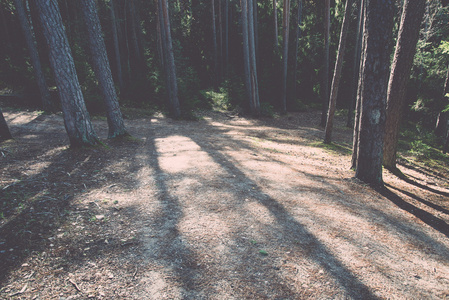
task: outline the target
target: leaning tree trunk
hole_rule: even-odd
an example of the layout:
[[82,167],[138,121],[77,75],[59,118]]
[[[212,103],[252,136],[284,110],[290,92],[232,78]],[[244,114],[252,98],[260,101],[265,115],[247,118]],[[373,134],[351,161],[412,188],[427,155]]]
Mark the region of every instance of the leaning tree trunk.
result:
[[53,109],[50,96],[43,71],[42,70],[41,63],[36,43],[25,9],[24,5],[23,0],[14,0],[14,2],[19,21],[27,44],[30,55],[31,62],[33,67],[37,82],[42,102],[43,109],[46,111],[52,111]]
[[426,0],[405,0],[402,15],[393,63],[391,70],[387,96],[387,102],[383,160],[383,164],[387,169],[396,170],[396,162],[397,148],[399,128],[401,120],[407,85],[410,75],[417,44],[421,22],[424,15]]
[[36,0],[35,2],[38,10],[44,35],[48,44],[50,61],[55,77],[55,79],[61,101],[64,118],[65,126],[72,147],[88,146],[98,144],[98,139],[91,123],[90,117],[86,109],[84,99],[78,79],[72,55],[62,21],[58,5],[57,0]]
[[120,109],[110,67],[99,19],[95,0],[80,0],[80,2],[85,19],[92,59],[94,68],[104,100],[106,108],[109,131],[108,137],[111,138],[127,135],[122,115]]
[[345,10],[341,31],[338,51],[332,84],[330,97],[329,102],[329,106],[326,125],[325,130],[325,135],[324,142],[328,144],[331,143],[331,139],[333,126],[333,121],[336,108],[336,103],[338,94],[338,90],[340,81],[344,55],[346,43],[346,39],[350,21],[350,18],[353,0],[347,0]]
[[181,110],[179,101],[178,96],[178,90],[176,72],[176,68],[175,64],[173,47],[171,35],[169,13],[168,3],[167,0],[160,0],[158,1],[160,8],[162,24],[161,31],[163,31],[163,43],[165,62],[165,71],[168,75],[168,86],[167,86],[169,97],[169,101],[170,111],[171,115],[175,118],[179,118],[181,115]]
[[325,0],[324,9],[324,67],[322,83],[321,91],[322,95],[321,94],[322,100],[322,110],[320,126],[325,127],[329,97],[329,52],[330,52],[329,48],[330,18],[330,0]]
[[289,37],[290,17],[290,0],[284,0],[283,3],[283,49],[282,62],[283,66],[282,83],[282,94],[281,92],[282,110],[281,108],[282,113],[287,113],[287,104],[286,106],[287,98],[287,82],[288,60]]
[[11,134],[8,126],[4,117],[1,108],[0,111],[0,142],[10,139],[12,139],[12,135]]
[[365,38],[364,61],[364,68],[361,75],[362,79],[361,94],[361,106],[360,125],[358,137],[358,149],[356,171],[356,177],[364,182],[377,186],[383,185],[382,172],[383,143],[385,119],[385,105],[387,94],[388,81],[390,58],[390,41],[392,34],[394,10],[394,0],[368,0],[366,9],[364,34]]

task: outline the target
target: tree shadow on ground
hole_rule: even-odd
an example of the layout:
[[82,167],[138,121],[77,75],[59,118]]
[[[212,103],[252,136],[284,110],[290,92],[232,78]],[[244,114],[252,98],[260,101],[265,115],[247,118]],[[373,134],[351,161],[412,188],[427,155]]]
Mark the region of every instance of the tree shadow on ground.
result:
[[[186,136],[193,140],[197,144],[218,164],[231,175],[235,175],[238,181],[243,181],[253,187],[251,194],[261,204],[269,210],[276,219],[277,223],[281,226],[283,235],[292,237],[296,240],[305,242],[306,247],[312,247],[313,251],[307,252],[308,257],[320,265],[337,281],[349,296],[355,299],[376,299],[376,297],[366,285],[364,284],[333,255],[330,250],[311,233],[286,210],[284,206],[261,190],[257,183],[252,180],[231,161],[227,156],[222,153],[222,150],[206,137],[199,139],[197,135],[192,135],[186,134]],[[233,141],[237,144],[239,142]]]
[[412,198],[432,208],[448,215],[449,215],[449,210],[439,205],[433,203],[429,201],[423,199],[414,194],[399,188],[386,183],[385,182],[385,186],[391,189],[394,189],[398,191],[403,194],[407,195],[407,196]]
[[449,238],[449,225],[443,220],[422,209],[419,208],[409,203],[404,200],[399,196],[387,188],[376,188],[377,192],[393,203],[398,207],[407,212],[415,216],[431,227],[445,235]]

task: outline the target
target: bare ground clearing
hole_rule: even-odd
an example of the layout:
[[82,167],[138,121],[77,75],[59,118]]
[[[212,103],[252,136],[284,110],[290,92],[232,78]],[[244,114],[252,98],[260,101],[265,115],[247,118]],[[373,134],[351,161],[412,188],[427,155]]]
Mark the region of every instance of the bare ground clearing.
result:
[[[385,172],[387,189],[376,191],[353,179],[353,172],[349,169],[350,157],[343,147],[350,144],[351,132],[338,123],[333,137],[342,146],[334,148],[341,153],[312,146],[322,138],[322,131],[312,126],[319,118],[317,112],[299,113],[276,119],[253,120],[210,112],[203,113],[201,121],[174,121],[163,117],[129,120],[125,123],[134,139],[105,142],[108,146],[70,151],[61,116],[41,115],[35,112],[6,111],[5,116],[16,139],[0,144],[0,205],[3,209],[0,221],[0,299],[368,299],[449,299],[449,194],[448,173],[436,174],[409,164],[400,166],[409,179],[405,181]],[[107,129],[105,120],[96,120],[94,124],[100,137],[106,137]]]

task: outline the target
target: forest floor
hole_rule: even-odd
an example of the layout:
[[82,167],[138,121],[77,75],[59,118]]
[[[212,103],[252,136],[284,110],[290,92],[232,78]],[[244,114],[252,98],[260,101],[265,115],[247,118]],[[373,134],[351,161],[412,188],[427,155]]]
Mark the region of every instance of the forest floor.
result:
[[8,109],[4,113],[15,140],[0,143],[0,299],[376,299],[449,299],[449,185],[448,160],[438,169],[432,169],[403,158],[399,167],[407,177],[402,179],[384,171],[385,189],[374,189],[356,180],[350,166],[351,130],[345,128],[342,120],[337,120],[334,134],[335,146],[322,147],[323,131],[315,126],[319,119],[319,112],[294,113],[284,117],[257,120],[216,112],[202,112],[198,121],[176,121],[160,116],[126,119],[126,125],[132,137],[118,141],[106,141],[107,125],[104,119],[94,119],[94,126],[105,144],[94,148],[70,150],[61,116]]

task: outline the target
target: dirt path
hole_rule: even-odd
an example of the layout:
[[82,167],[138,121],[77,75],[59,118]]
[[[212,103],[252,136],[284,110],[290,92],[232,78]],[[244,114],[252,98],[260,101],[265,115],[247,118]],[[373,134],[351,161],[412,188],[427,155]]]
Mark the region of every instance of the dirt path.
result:
[[[17,141],[1,144],[4,155],[0,161],[2,197],[13,197],[17,207],[9,205],[0,224],[0,298],[43,299],[303,299],[449,299],[449,189],[447,177],[434,177],[424,170],[402,167],[410,179],[408,183],[385,172],[388,190],[376,191],[352,179],[354,173],[348,169],[351,156],[311,146],[322,137],[322,131],[309,126],[319,119],[315,112],[295,114],[285,118],[258,121],[207,112],[199,122],[175,121],[161,117],[126,121],[129,131],[136,139],[119,142],[108,142],[108,146],[78,151],[66,150],[67,143],[60,116],[39,116],[35,113],[4,112]],[[338,123],[334,138],[344,145],[350,143],[351,133]],[[102,138],[107,134],[105,121],[96,121],[94,125]]]

